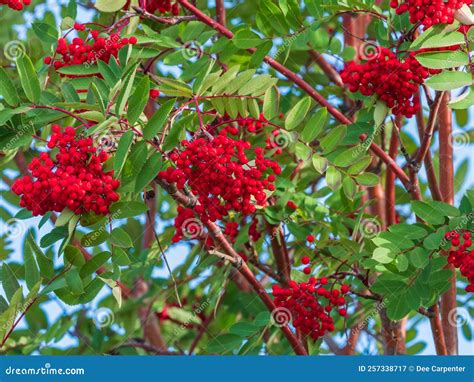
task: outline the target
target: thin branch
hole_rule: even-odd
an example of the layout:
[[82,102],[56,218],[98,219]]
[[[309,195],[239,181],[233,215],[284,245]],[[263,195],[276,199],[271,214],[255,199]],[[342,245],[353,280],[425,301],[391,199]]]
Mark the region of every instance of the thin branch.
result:
[[424,130],[423,138],[419,149],[413,163],[415,167],[417,172],[421,169],[421,164],[424,160],[429,151],[436,121],[439,113],[441,102],[445,93],[443,92],[437,92],[433,105],[431,108],[429,117],[428,124]]
[[[214,239],[220,246],[224,253],[232,259],[231,263],[240,274],[248,281],[269,311],[273,312],[276,308],[275,304],[268,294],[265,289],[255,276],[247,265],[233,248],[220,229],[215,223],[208,221],[203,223]],[[194,208],[196,201],[194,196],[187,196],[178,190],[175,185],[170,184],[160,179],[155,180],[161,186],[179,203],[188,208]],[[301,355],[307,355],[306,351],[289,327],[286,325],[280,328],[292,347],[296,354]]]
[[224,4],[224,0],[216,0],[216,18],[217,20],[221,25],[226,26],[226,12]]

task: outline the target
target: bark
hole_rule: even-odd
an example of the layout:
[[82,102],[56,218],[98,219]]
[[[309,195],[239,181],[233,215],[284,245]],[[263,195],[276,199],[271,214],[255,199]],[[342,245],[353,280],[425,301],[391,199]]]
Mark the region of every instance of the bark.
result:
[[[448,105],[450,98],[449,92],[443,96],[440,108],[439,117],[439,139],[440,143],[439,156],[440,189],[442,195],[443,201],[450,204],[454,204],[454,176],[453,153],[452,120],[452,112]],[[456,274],[453,265],[446,266],[452,273],[450,289],[441,297],[441,312],[443,331],[446,343],[447,355],[458,355],[458,336],[456,322],[452,318],[457,308],[456,293]]]

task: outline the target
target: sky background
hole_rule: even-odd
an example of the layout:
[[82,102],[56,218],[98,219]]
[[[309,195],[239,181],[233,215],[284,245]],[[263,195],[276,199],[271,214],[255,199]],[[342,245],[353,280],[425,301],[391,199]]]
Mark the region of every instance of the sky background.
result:
[[[465,131],[469,129],[470,125],[462,128],[455,125],[455,149],[456,167],[466,159],[469,161],[468,178],[461,190],[456,196],[456,205],[466,190],[474,184],[474,176],[471,171],[473,164],[472,146],[466,137]],[[179,244],[173,246],[167,253],[167,258],[172,269],[176,268],[185,258],[188,250],[188,246]],[[418,326],[419,330],[418,340],[423,339],[428,345],[422,353],[427,355],[435,353],[428,320],[426,318],[423,323]],[[71,308],[57,300],[44,305],[51,323]],[[36,15],[26,13],[26,20],[30,23],[34,18],[42,15],[46,8],[58,16],[60,8],[57,1],[49,1],[44,5],[38,6]],[[466,340],[460,332],[460,354],[469,355],[474,355],[474,344]],[[15,240],[10,247],[14,252],[9,261],[22,261],[23,257],[22,250],[22,244],[20,240]],[[93,306],[91,319],[102,319],[98,316],[104,312],[100,309],[96,309],[96,302],[109,292],[105,287],[91,305]],[[40,218],[33,218],[20,223],[24,224],[19,229],[25,231],[30,228],[37,228]],[[82,22],[90,21],[93,13],[85,11],[83,7],[79,7],[77,21]],[[75,339],[67,335],[60,343],[60,347],[67,347],[75,342]],[[48,222],[40,229],[38,237],[42,237],[52,229],[52,225]],[[413,137],[417,137],[415,124],[412,120],[404,129],[410,132]],[[358,349],[366,349],[371,340],[366,336],[362,336]],[[460,309],[461,319],[468,320],[468,324],[473,328],[472,321],[466,310]],[[16,210],[4,200],[0,198],[0,207],[5,208],[14,214]],[[162,65],[161,69],[168,73],[175,74],[179,73],[178,68],[168,67]],[[166,277],[168,273],[163,267],[158,269],[156,275]],[[0,222],[0,234],[8,229],[4,222]],[[163,222],[157,221],[157,231],[161,233]],[[18,29],[20,37],[24,37],[24,26]],[[16,173],[9,171],[7,175],[16,178]],[[0,182],[1,190],[7,189],[6,185]],[[470,115],[470,121],[474,120],[472,109]],[[345,340],[344,336],[340,336],[341,345]],[[420,175],[424,178],[424,170]],[[278,51],[278,47],[273,50]],[[25,326],[20,324],[20,328]]]

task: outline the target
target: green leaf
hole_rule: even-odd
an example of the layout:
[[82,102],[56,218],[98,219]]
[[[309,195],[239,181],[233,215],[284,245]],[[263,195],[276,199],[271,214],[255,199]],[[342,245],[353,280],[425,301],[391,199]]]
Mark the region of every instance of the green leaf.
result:
[[342,184],[343,189],[344,193],[348,199],[353,200],[355,196],[357,189],[357,187],[354,181],[350,177],[346,176],[343,181]]
[[319,136],[323,130],[325,126],[327,119],[328,113],[326,108],[321,108],[315,112],[305,126],[301,134],[301,140],[304,142],[311,142]]
[[412,201],[411,203],[414,213],[420,218],[430,224],[439,225],[445,223],[445,216],[436,210],[428,204],[424,202],[418,201]]
[[248,322],[237,322],[236,324],[232,325],[229,329],[229,333],[237,335],[241,337],[247,337],[251,336],[257,332],[261,330],[260,326],[255,325],[254,323]]
[[66,225],[71,219],[75,214],[73,211],[68,208],[65,208],[58,217],[55,223],[55,226],[58,227]]
[[124,111],[130,95],[132,89],[138,67],[138,63],[130,69],[124,80],[122,85],[121,90],[117,99],[115,107],[115,112],[117,116],[121,116]]
[[94,5],[96,9],[97,9],[101,12],[108,13],[112,12],[116,12],[120,10],[124,7],[127,2],[127,0],[97,0]]
[[240,49],[247,49],[256,47],[264,42],[257,34],[249,30],[245,29],[240,29],[235,35],[232,40],[235,46]]
[[341,174],[335,167],[331,166],[330,165],[327,169],[326,174],[326,181],[329,187],[330,188],[334,191],[336,191],[341,186],[342,178]]
[[388,299],[387,308],[387,316],[392,320],[397,321],[401,319],[407,315],[412,309],[405,298],[406,294],[405,295],[393,297]]
[[425,83],[431,88],[438,91],[453,90],[465,86],[471,86],[473,81],[471,73],[461,72],[444,71],[429,78]]
[[111,243],[116,246],[119,247],[124,248],[128,248],[133,247],[133,241],[125,230],[121,228],[116,228],[112,230],[111,237]]
[[460,211],[455,207],[449,204],[443,202],[437,201],[430,201],[429,204],[432,207],[440,213],[444,215],[445,216],[452,217],[456,217],[460,216]]
[[264,97],[263,108],[263,113],[266,119],[270,120],[278,115],[279,106],[280,94],[277,87],[273,86],[267,90]]
[[28,55],[25,54],[17,58],[16,63],[21,83],[27,97],[31,102],[36,103],[40,100],[41,92],[40,83],[36,71]]
[[[57,70],[57,72],[68,75],[81,76],[88,76],[96,74],[98,74],[100,71],[99,67],[95,65],[73,65],[69,66],[63,67]],[[100,60],[99,60],[98,59],[98,63],[104,62]],[[108,65],[104,63],[104,65],[106,65],[107,66]]]
[[118,178],[123,168],[125,162],[129,153],[129,150],[133,141],[134,133],[131,129],[121,136],[114,159],[114,177]]
[[4,69],[0,67],[0,94],[10,106],[14,107],[18,105],[20,101],[16,88]]
[[25,280],[27,285],[30,290],[37,284],[40,279],[40,273],[35,259],[33,255],[33,251],[31,247],[28,242],[25,242],[24,251]]
[[455,68],[461,66],[467,65],[469,62],[469,58],[467,53],[459,50],[455,51],[437,52],[429,52],[418,54],[416,56],[416,60],[425,67],[433,69],[442,69]]
[[335,149],[338,145],[344,138],[346,136],[347,130],[347,126],[343,125],[337,127],[332,129],[327,135],[320,139],[320,145],[326,153],[330,152]]
[[120,219],[132,217],[143,214],[149,209],[146,204],[142,202],[132,201],[121,201],[123,202],[118,202],[112,205],[110,209],[110,213],[114,219]]
[[417,38],[410,46],[410,50],[415,51],[420,49],[433,48],[443,48],[456,45],[465,45],[465,39],[463,34],[457,31],[453,31],[450,25],[440,24],[442,25],[436,25],[430,28],[420,35]]
[[392,251],[388,248],[380,247],[378,247],[374,250],[372,258],[378,262],[384,264],[388,264],[392,262],[394,258]]
[[162,158],[160,153],[154,153],[146,162],[141,171],[136,181],[135,186],[135,192],[139,192],[143,190],[157,175],[161,169],[163,164]]
[[40,270],[41,276],[47,279],[51,279],[54,275],[54,266],[53,261],[44,254],[37,244],[35,240],[31,231],[27,236],[27,244],[30,246],[34,253]]
[[380,181],[379,177],[375,174],[367,172],[366,172],[355,177],[355,181],[360,185],[368,187],[371,187],[377,185]]
[[42,22],[34,22],[31,26],[34,33],[43,41],[52,44],[57,42],[58,38],[58,31],[50,25],[46,23]]
[[80,278],[84,278],[88,276],[97,271],[100,267],[104,265],[111,256],[111,252],[100,252],[92,257],[91,259],[84,264],[80,270]]
[[85,263],[86,262],[84,256],[83,256],[81,251],[76,247],[71,245],[67,245],[64,251],[64,253],[65,259],[71,264],[78,267],[82,267]]
[[15,293],[20,287],[20,286],[14,272],[8,263],[4,263],[2,267],[1,278],[3,289],[8,300],[10,301]]
[[72,293],[78,295],[83,294],[84,290],[83,284],[77,268],[72,268],[72,269],[67,272],[66,271],[65,278],[66,282]]
[[154,114],[145,127],[143,133],[145,139],[153,139],[163,128],[176,101],[175,99],[171,99],[162,105]]
[[367,169],[367,168],[371,163],[373,159],[372,158],[372,157],[367,155],[358,159],[356,163],[349,167],[346,172],[350,175],[356,175]]
[[406,237],[408,239],[420,239],[425,237],[429,233],[424,227],[420,225],[408,224],[403,223],[401,224],[397,224],[389,227],[390,232]]
[[388,113],[389,109],[385,102],[381,101],[377,101],[374,111],[374,121],[376,125],[377,126],[378,126],[382,125]]
[[206,350],[210,353],[223,354],[239,348],[242,342],[242,338],[240,336],[233,334],[225,334],[220,336],[213,338],[209,343]]
[[385,277],[382,276],[378,278],[376,282],[370,288],[373,292],[387,296],[395,295],[406,288],[406,284],[402,281],[398,279],[392,279]]
[[95,247],[101,244],[107,240],[109,236],[108,232],[103,228],[105,227],[101,227],[100,229],[90,232],[85,235],[81,238],[81,244],[85,247]]
[[323,157],[318,155],[319,154],[314,154],[312,159],[313,165],[313,166],[316,170],[318,172],[323,175],[326,171],[329,163],[327,159]]
[[149,98],[150,84],[149,78],[150,77],[146,76],[138,83],[134,92],[131,96],[129,100],[127,113],[127,117],[131,126],[137,121],[144,109],[147,103]]
[[288,113],[285,120],[285,128],[288,130],[292,130],[298,126],[304,119],[309,110],[311,104],[311,100],[309,97],[305,97],[299,101]]

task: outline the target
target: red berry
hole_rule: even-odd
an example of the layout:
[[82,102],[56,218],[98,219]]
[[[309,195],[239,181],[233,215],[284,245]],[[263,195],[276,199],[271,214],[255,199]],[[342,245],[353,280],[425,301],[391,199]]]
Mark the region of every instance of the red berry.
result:
[[157,89],[151,89],[149,92],[149,97],[153,99],[155,99],[159,97],[160,95],[160,91]]
[[303,256],[301,260],[302,264],[306,265],[310,263],[310,258],[307,256]]
[[315,239],[316,238],[312,235],[308,235],[307,237],[307,241],[311,243],[313,243]]

